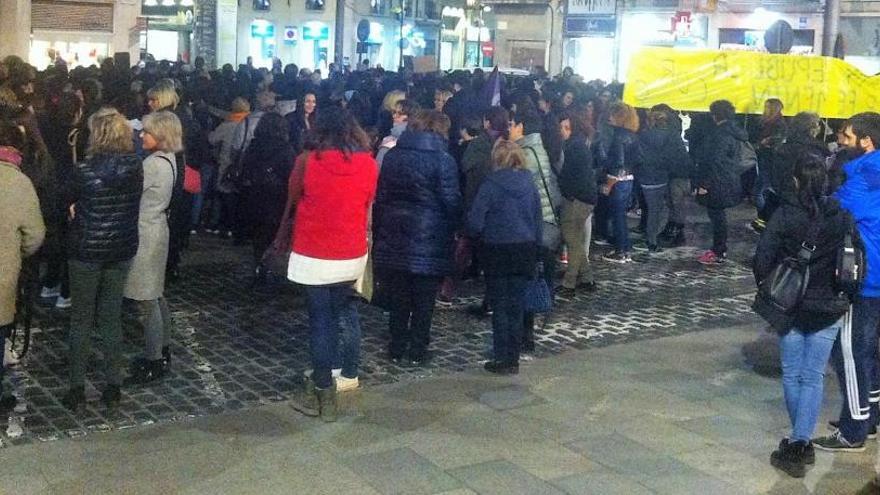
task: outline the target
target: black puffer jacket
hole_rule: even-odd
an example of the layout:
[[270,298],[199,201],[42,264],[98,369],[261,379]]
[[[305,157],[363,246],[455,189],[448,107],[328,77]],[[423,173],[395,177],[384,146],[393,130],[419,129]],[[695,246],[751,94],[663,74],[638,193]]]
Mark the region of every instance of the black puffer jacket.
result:
[[75,206],[75,216],[71,224],[69,234],[69,254],[72,259],[84,262],[115,262],[128,260],[134,257],[138,247],[138,217],[143,184],[143,166],[139,156],[131,155],[96,155],[76,165],[73,174],[70,200]]
[[816,231],[813,243],[816,249],[810,268],[810,277],[804,299],[792,322],[794,326],[804,331],[815,331],[825,328],[835,322],[847,309],[848,303],[845,297],[840,296],[834,286],[834,278],[837,249],[842,243],[847,227],[844,213],[835,200],[829,198],[822,204],[818,218],[811,218],[806,208],[797,204],[785,203],[772,216],[756,247],[754,273],[756,280],[761,282],[786,257],[797,256],[801,245],[811,233],[811,227]]
[[735,206],[741,202],[742,198],[740,179],[740,162],[742,158],[741,144],[748,141],[748,134],[729,120],[715,126],[701,143],[696,157],[697,167],[695,174],[695,187],[707,189],[708,194],[697,196],[697,201],[708,208],[729,208]]
[[453,271],[453,235],[460,226],[462,218],[462,203],[456,163],[446,151],[446,139],[435,133],[406,130],[384,158],[373,209],[373,258],[376,269],[391,269],[415,274],[441,276]]

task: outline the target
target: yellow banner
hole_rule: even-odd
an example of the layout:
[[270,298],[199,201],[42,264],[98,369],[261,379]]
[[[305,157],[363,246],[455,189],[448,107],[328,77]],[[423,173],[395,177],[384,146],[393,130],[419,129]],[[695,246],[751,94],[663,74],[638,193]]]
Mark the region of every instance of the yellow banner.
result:
[[708,111],[710,103],[721,98],[731,101],[739,113],[759,114],[763,112],[764,101],[769,98],[779,98],[785,106],[784,113],[789,116],[804,111],[815,112],[826,118],[848,118],[857,113],[868,111],[880,111],[880,76],[868,77],[856,68],[841,60],[827,57],[780,55],[732,51],[683,51],[670,48],[646,48],[636,54],[631,62],[623,97],[625,102],[636,107],[647,108],[664,103],[677,110]]

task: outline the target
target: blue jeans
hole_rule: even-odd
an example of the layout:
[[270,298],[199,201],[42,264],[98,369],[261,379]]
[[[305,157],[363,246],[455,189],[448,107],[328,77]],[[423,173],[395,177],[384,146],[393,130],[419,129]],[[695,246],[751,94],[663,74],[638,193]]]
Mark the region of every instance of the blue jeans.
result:
[[331,372],[334,362],[337,358],[339,343],[339,325],[340,319],[344,314],[348,320],[357,320],[357,310],[353,305],[351,296],[352,288],[350,283],[336,285],[316,286],[305,286],[309,318],[310,336],[310,344],[313,368],[312,379],[317,387],[323,389],[330,388],[333,384]]
[[521,275],[500,276],[490,275],[486,277],[487,298],[493,310],[492,321],[494,359],[500,362],[518,365],[524,320],[523,298],[528,277]]
[[629,229],[628,229],[626,213],[630,204],[630,200],[633,188],[633,181],[622,181],[616,183],[611,192],[609,199],[610,213],[613,229],[615,249],[617,252],[626,253],[630,251]]
[[849,329],[844,325],[833,349],[834,364],[843,398],[839,429],[844,438],[851,443],[860,443],[866,439],[871,425],[876,424],[878,417],[878,405],[877,400],[880,396],[880,382],[878,360],[878,324],[880,324],[880,298],[870,298],[858,297],[852,307],[852,323]]
[[341,373],[344,378],[357,378],[360,361],[361,342],[362,334],[357,307],[353,298],[349,297],[349,303],[343,306],[340,316],[340,324],[342,328],[340,343],[341,347],[338,357],[334,361],[333,368],[341,368]]
[[833,345],[840,330],[841,322],[839,321],[826,328],[815,332],[804,332],[795,328],[780,338],[780,351],[783,375],[782,380],[786,405],[792,427],[791,441],[810,441],[821,409],[825,370]]
[[199,171],[201,178],[201,191],[193,196],[190,224],[193,230],[199,226],[202,214],[202,210],[206,199],[212,197],[215,178],[216,165],[203,165]]

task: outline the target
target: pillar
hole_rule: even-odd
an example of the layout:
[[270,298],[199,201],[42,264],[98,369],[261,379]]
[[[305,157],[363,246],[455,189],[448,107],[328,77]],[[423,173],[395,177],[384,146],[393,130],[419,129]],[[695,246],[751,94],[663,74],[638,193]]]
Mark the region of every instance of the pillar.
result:
[[31,21],[31,0],[0,0],[0,59],[9,55],[16,55],[27,61],[29,56]]
[[822,43],[822,55],[827,56],[833,56],[834,52],[835,44],[839,30],[840,6],[840,0],[826,0],[825,4],[824,21]]

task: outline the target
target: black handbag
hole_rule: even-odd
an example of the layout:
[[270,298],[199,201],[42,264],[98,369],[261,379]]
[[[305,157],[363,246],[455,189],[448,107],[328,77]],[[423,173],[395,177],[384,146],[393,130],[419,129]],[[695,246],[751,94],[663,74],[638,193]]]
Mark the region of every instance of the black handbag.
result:
[[753,309],[770,324],[779,330],[784,326],[791,323],[804,298],[810,280],[811,270],[811,262],[815,259],[816,249],[816,239],[821,223],[816,221],[810,228],[806,239],[802,242],[797,254],[793,256],[788,256],[781,260],[766,277],[759,281]]

